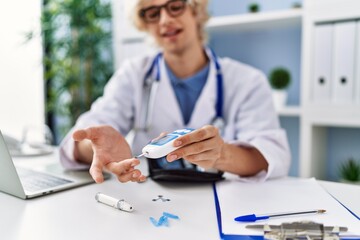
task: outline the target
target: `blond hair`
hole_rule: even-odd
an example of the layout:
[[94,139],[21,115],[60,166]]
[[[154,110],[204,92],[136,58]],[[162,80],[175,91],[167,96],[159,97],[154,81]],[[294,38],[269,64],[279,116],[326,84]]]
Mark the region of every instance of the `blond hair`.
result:
[[[202,43],[205,43],[207,40],[207,35],[205,29],[205,25],[208,20],[210,16],[207,10],[208,6],[208,0],[188,0],[188,2],[192,9],[197,20],[198,26],[199,37]],[[130,13],[129,11],[130,18],[137,29],[141,31],[146,31],[146,24],[140,16],[139,13],[140,11],[143,7],[145,2],[150,0],[130,0],[134,2],[134,4],[130,9],[129,7]]]

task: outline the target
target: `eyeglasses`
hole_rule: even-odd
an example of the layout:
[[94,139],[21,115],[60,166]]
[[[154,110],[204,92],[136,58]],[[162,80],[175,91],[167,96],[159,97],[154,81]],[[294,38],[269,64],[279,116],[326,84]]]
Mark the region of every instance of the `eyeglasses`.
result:
[[142,19],[147,23],[155,23],[159,21],[161,13],[161,8],[165,8],[168,14],[172,17],[177,17],[183,14],[186,7],[186,4],[187,0],[172,0],[162,5],[157,6],[153,6],[140,10],[139,14]]

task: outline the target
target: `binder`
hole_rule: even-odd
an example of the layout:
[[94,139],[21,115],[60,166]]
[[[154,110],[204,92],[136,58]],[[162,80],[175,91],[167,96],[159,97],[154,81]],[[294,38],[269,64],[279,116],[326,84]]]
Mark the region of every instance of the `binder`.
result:
[[344,22],[335,23],[334,28],[334,56],[333,69],[334,69],[332,85],[333,86],[332,93],[332,97],[333,103],[342,104],[347,104],[354,103],[354,98],[355,90],[354,92],[355,64],[355,57],[356,35],[356,21],[348,21]]
[[312,98],[314,103],[329,103],[331,99],[331,83],[332,63],[333,41],[333,24],[321,24],[315,26],[314,56],[314,71],[312,83],[312,87],[313,91],[312,94]]
[[355,81],[356,91],[357,89],[356,96],[357,104],[360,104],[360,21],[357,21],[357,36],[356,40],[357,46],[356,45],[357,51],[357,55],[355,63],[356,63],[355,69],[357,74],[357,76]]

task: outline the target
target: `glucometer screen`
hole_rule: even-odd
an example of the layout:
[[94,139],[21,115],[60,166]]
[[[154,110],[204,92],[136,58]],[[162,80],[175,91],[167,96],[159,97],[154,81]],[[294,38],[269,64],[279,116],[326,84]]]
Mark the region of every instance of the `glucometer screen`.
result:
[[[183,170],[188,169],[196,170],[196,166],[187,161],[186,161],[183,159],[182,158],[172,162],[168,162],[166,159],[166,157],[162,157],[155,160],[157,164],[160,169],[164,169]],[[154,161],[153,159],[152,161]]]
[[178,137],[179,136],[173,135],[167,135],[163,137],[150,143],[151,145],[155,145],[159,146],[163,145],[172,140]]
[[180,160],[181,159],[172,162],[168,162],[166,159],[166,157],[163,157],[156,160],[158,165],[161,169],[181,169],[185,168],[184,164],[182,163],[182,159]]

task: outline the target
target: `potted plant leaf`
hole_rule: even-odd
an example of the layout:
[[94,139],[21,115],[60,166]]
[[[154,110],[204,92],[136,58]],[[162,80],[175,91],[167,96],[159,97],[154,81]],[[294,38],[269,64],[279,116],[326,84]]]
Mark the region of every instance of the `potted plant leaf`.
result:
[[[61,0],[44,0],[42,8],[41,26],[42,30],[44,56],[43,60],[46,91],[46,97],[47,125],[49,125],[55,136],[56,142],[59,142],[74,124],[76,120],[81,114],[89,109],[93,101],[102,94],[103,88],[113,73],[112,38],[112,20],[111,1],[107,0],[93,0],[87,1],[69,0],[65,1]],[[28,37],[29,39],[37,34],[30,33]]]
[[248,10],[250,13],[254,13],[259,12],[260,7],[259,6],[257,3],[252,3],[248,5]]
[[341,164],[339,170],[340,175],[342,183],[343,182],[360,184],[360,161],[357,161],[353,158],[349,158],[349,159]]
[[269,78],[270,84],[273,90],[273,97],[274,105],[276,109],[280,109],[284,107],[286,105],[287,97],[287,89],[290,85],[291,81],[291,75],[287,69],[282,67],[278,67],[273,69],[270,73]]

